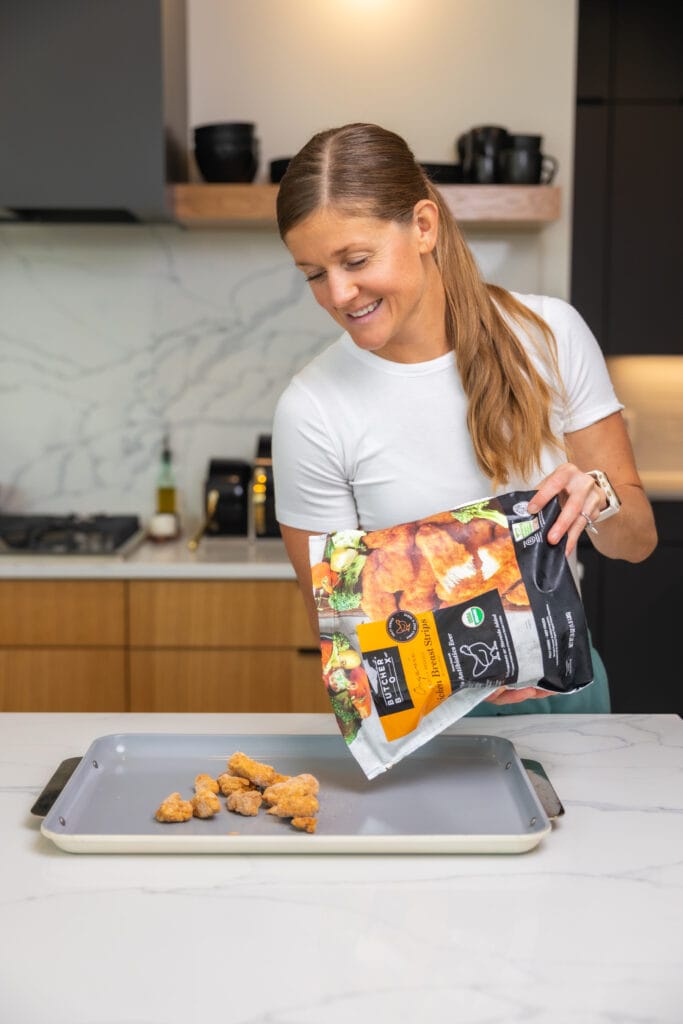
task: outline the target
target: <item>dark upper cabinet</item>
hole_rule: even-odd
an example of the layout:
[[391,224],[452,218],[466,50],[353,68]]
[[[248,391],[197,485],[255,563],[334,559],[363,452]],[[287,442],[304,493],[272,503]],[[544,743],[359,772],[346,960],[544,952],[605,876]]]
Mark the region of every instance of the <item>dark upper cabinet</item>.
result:
[[681,265],[682,195],[680,175],[683,162],[681,112],[681,29],[683,4],[654,0],[647,4],[633,0],[580,0],[578,44],[571,300],[591,326],[606,354],[682,354],[683,343],[678,325],[677,291]]
[[572,302],[577,307],[595,335],[604,343],[607,335],[604,300],[606,285],[606,263],[608,220],[608,111],[606,105],[579,105],[576,111],[573,238],[572,251]]
[[166,181],[187,179],[187,128],[184,0],[2,0],[0,7],[0,207],[21,210],[122,210],[144,219],[166,216]]
[[610,91],[610,54],[612,25],[611,16],[611,0],[590,0],[591,6],[590,17],[582,9],[578,25],[578,47],[579,59],[577,63],[577,98],[582,99],[607,99]]
[[678,0],[615,0],[614,5],[614,68],[612,96],[618,100],[679,99],[683,98],[683,4]]
[[613,113],[612,146],[612,169],[608,221],[609,266],[606,295],[608,299],[606,347],[610,354],[679,354],[682,350],[680,315],[681,239],[683,232],[681,170],[683,166],[683,107],[676,105],[629,104],[617,106]]

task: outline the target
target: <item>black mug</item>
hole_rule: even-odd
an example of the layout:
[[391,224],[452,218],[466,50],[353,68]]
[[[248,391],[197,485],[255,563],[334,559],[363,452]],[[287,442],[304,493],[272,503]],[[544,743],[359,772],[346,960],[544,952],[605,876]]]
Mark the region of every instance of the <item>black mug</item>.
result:
[[498,164],[499,178],[502,183],[509,184],[523,184],[527,185],[540,184],[548,185],[552,183],[559,166],[558,161],[554,157],[543,154],[534,148],[506,148],[499,155]]
[[457,140],[457,150],[461,161],[464,181],[472,183],[485,184],[495,183],[498,179],[497,159],[500,152],[507,144],[508,133],[506,129],[500,126],[488,125],[472,128]]
[[498,171],[497,158],[495,154],[485,153],[476,153],[471,158],[468,166],[469,171],[467,180],[471,183],[484,184],[495,184],[498,180]]

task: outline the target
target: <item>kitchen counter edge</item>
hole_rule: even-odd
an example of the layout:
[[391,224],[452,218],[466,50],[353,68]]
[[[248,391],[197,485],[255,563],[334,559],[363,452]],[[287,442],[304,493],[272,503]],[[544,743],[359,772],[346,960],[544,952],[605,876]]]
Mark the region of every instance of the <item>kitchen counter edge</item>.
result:
[[4,555],[0,560],[0,579],[96,579],[101,580],[122,579],[200,579],[213,580],[232,579],[295,580],[295,574],[287,556],[284,545],[280,539],[263,539],[253,540],[235,538],[207,539],[194,554],[187,549],[187,539],[182,539],[164,544],[145,542],[125,558],[70,555],[26,555],[22,556]]

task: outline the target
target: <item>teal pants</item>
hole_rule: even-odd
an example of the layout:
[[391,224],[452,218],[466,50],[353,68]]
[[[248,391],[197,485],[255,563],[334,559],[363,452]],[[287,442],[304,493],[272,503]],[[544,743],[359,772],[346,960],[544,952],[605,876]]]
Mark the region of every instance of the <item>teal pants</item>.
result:
[[593,682],[574,693],[557,695],[546,698],[532,699],[518,703],[500,706],[484,701],[468,713],[467,717],[490,717],[504,715],[537,714],[605,714],[610,712],[610,700],[607,676],[604,664],[600,656],[591,643],[591,653],[594,675]]

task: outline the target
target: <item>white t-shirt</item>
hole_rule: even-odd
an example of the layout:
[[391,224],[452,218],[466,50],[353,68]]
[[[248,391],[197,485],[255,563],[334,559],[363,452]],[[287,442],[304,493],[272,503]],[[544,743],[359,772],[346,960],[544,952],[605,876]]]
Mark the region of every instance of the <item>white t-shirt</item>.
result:
[[[512,479],[496,492],[477,464],[466,422],[466,400],[452,352],[422,364],[399,364],[358,348],[347,333],[295,375],[278,402],[273,424],[273,460],[277,519],[284,525],[318,533],[348,528],[374,530],[414,520],[504,491],[532,489],[565,458],[561,450],[544,449],[539,473],[531,480]],[[602,354],[594,336],[577,311],[560,299],[530,295],[514,296],[544,319],[554,332],[566,401],[554,400],[550,425],[556,437],[585,427],[623,408],[615,395]],[[539,371],[547,377],[532,342],[515,328]]]

